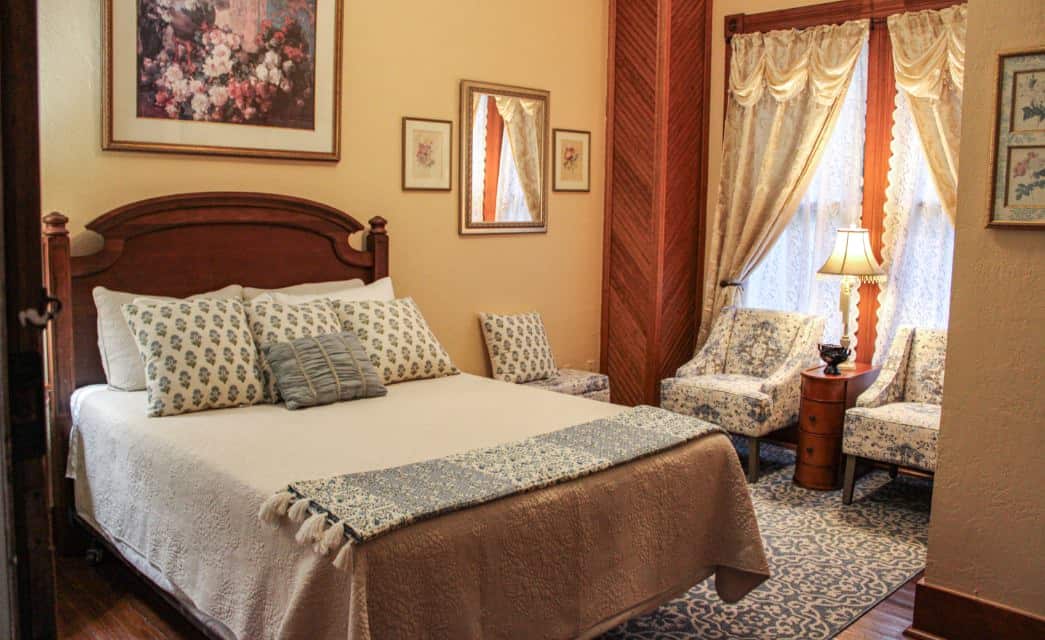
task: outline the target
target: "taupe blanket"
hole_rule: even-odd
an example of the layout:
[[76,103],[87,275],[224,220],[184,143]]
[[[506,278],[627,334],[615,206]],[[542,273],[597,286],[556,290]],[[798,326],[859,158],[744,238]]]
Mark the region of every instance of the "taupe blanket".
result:
[[[264,503],[259,517],[275,525],[285,515],[302,524],[297,540],[314,546],[323,554],[345,543],[360,543],[408,524],[511,495],[574,480],[638,458],[644,457],[720,430],[716,425],[650,406],[639,406],[614,415],[513,442],[392,468],[345,474],[323,479],[294,482]],[[347,563],[347,550],[334,563],[339,566]]]

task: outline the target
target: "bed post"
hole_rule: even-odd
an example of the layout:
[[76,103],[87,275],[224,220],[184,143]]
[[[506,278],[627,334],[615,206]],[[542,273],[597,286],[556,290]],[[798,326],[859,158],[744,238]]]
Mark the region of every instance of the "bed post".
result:
[[60,213],[53,212],[43,217],[42,237],[44,265],[44,283],[50,295],[60,300],[64,310],[55,317],[48,326],[45,341],[46,363],[45,379],[48,425],[48,453],[49,499],[57,553],[69,556],[79,551],[78,541],[82,540],[71,523],[72,483],[65,478],[65,473],[71,420],[69,400],[75,384],[73,345],[73,334],[70,237],[67,227],[68,218]]
[[374,265],[373,268],[373,280],[389,276],[388,261],[388,238],[386,228],[387,221],[382,216],[375,216],[369,220],[370,229],[366,242],[366,246],[367,250],[373,252]]

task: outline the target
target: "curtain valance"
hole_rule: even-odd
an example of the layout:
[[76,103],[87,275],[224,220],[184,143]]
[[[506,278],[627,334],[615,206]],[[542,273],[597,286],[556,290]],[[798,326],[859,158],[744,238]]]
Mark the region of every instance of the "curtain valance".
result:
[[914,97],[940,100],[946,77],[959,92],[963,90],[966,26],[966,8],[964,4],[936,11],[923,11],[890,15],[888,22],[892,44],[895,75],[898,87]]
[[752,107],[760,100],[766,90],[773,99],[781,102],[790,100],[808,88],[819,104],[832,104],[846,88],[854,65],[868,36],[869,20],[849,21],[841,25],[828,25],[802,30],[783,30],[734,36],[731,41],[732,50],[730,64],[729,92],[742,107]]
[[897,87],[907,95],[917,128],[943,207],[953,221],[956,211],[956,190],[965,50],[966,22],[966,6],[960,5],[940,10],[930,10],[892,15],[888,19]]

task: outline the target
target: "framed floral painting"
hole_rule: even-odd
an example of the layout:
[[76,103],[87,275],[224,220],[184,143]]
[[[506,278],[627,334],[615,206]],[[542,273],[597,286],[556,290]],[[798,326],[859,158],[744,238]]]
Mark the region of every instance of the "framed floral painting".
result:
[[405,117],[402,120],[402,186],[403,190],[446,191],[451,190],[452,166],[451,162],[452,140],[452,121]]
[[340,153],[341,34],[342,0],[105,0],[104,122],[103,149],[149,151],[337,161]]
[[590,192],[590,147],[591,133],[586,131],[563,129],[553,129],[554,168],[553,177],[553,191],[559,191]]
[[988,226],[1035,228],[1045,229],[1045,49],[1041,50],[1003,53],[999,56],[997,75],[995,135],[993,140],[991,181]]

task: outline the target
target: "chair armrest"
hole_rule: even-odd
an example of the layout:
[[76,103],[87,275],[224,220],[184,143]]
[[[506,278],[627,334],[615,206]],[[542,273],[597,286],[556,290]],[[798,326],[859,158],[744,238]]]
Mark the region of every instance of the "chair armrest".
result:
[[872,408],[896,402],[902,399],[903,385],[896,370],[889,371],[882,369],[874,383],[865,390],[856,400],[856,407]]
[[913,330],[909,327],[901,327],[897,332],[878,377],[873,384],[857,398],[856,406],[870,408],[901,401],[904,395],[905,381],[911,341],[913,336]]

